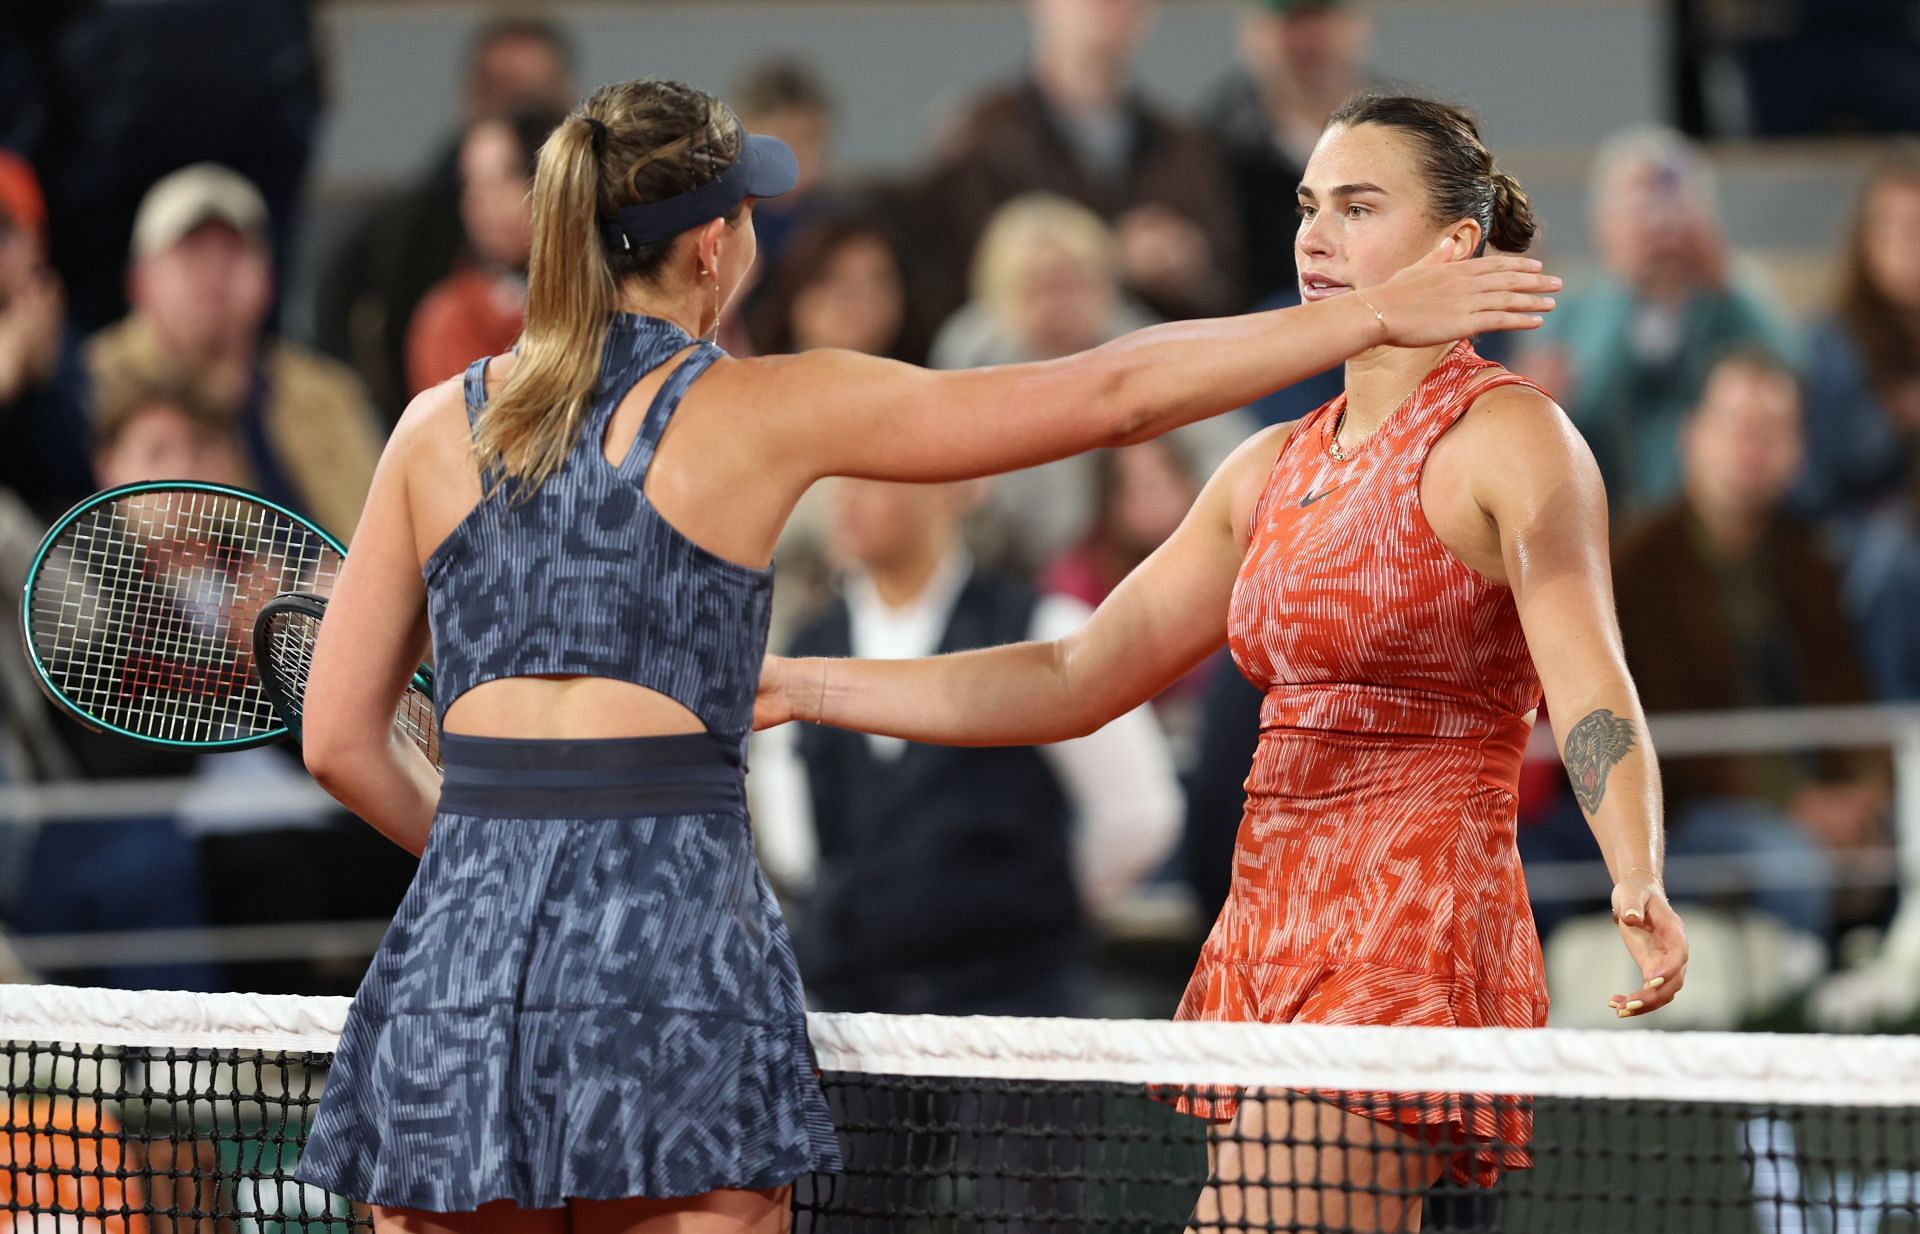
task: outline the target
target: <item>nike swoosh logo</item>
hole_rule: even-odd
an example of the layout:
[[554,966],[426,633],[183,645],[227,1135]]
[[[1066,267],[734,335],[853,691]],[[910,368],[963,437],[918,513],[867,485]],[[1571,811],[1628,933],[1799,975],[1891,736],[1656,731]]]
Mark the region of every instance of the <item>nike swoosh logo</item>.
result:
[[1325,497],[1342,486],[1337,484],[1317,494],[1311,493],[1301,499],[1299,504],[1303,508],[1307,507]]

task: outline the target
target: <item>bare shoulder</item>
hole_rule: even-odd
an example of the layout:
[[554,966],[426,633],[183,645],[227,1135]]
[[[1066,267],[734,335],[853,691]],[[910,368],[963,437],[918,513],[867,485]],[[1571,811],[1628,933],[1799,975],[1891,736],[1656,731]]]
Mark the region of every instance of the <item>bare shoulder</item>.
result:
[[415,459],[436,454],[449,440],[460,444],[471,439],[462,378],[456,375],[422,391],[411,399],[389,437],[384,459],[411,464]]
[[1592,456],[1587,444],[1564,410],[1549,395],[1529,385],[1509,384],[1490,389],[1475,398],[1453,433],[1477,448],[1474,452],[1511,465],[1592,465]]
[[1497,515],[1539,511],[1551,507],[1562,512],[1605,517],[1605,491],[1592,451],[1563,409],[1550,397],[1529,385],[1504,385],[1481,394],[1437,447],[1428,467],[1440,462],[1464,477],[1481,507]]
[[[463,378],[455,375],[419,393],[409,403],[389,436],[376,477],[376,486],[400,483],[410,494],[409,505],[420,504],[437,509],[450,503],[463,509],[478,500],[480,486],[472,449],[472,432],[466,406]],[[499,387],[497,376],[489,371],[488,388],[497,395]]]

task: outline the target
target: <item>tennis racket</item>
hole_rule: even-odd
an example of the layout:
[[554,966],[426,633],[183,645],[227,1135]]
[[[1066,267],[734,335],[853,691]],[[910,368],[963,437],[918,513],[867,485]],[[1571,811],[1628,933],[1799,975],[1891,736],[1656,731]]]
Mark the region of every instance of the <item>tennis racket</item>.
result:
[[95,730],[167,747],[207,751],[242,749],[278,740],[289,733],[254,671],[254,626],[262,609],[284,592],[330,595],[344,560],[344,546],[312,522],[260,496],[227,486],[177,481],[129,485],[97,493],[60,517],[44,538],[29,570],[21,611],[23,633],[39,684],[60,708]]
[[[254,664],[266,695],[295,740],[300,740],[303,702],[315,645],[327,601],[318,595],[291,593],[276,597],[261,610],[254,627],[253,642]],[[437,768],[441,766],[430,669],[423,665],[416,670],[396,712],[393,725]]]

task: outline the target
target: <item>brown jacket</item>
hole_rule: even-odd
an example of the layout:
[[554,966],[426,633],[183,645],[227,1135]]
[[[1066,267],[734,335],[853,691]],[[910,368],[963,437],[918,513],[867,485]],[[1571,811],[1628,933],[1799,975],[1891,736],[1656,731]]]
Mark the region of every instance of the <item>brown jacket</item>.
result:
[[925,239],[951,262],[962,263],[954,273],[963,281],[964,268],[993,213],[1011,199],[1030,192],[1052,192],[1082,203],[1111,222],[1136,205],[1163,204],[1196,223],[1211,242],[1213,273],[1206,294],[1179,303],[1141,293],[1154,310],[1171,317],[1216,315],[1239,308],[1242,254],[1240,209],[1224,159],[1210,136],[1133,96],[1125,105],[1133,120],[1134,141],[1123,183],[1113,184],[1087,175],[1057,125],[1037,85],[1029,79],[980,97],[945,143],[925,186],[925,223],[937,233]]
[[[1711,570],[1698,544],[1692,515],[1684,500],[1657,514],[1616,545],[1614,571],[1615,592],[1628,667],[1647,713],[1733,709],[1746,705],[1727,619]],[[1854,650],[1854,637],[1840,606],[1838,577],[1812,531],[1783,518],[1770,527],[1759,550],[1771,568],[1804,705],[1844,705],[1872,701]],[[1754,761],[1779,755],[1662,759],[1662,781],[1670,814],[1695,798],[1752,796]],[[1821,757],[1816,766],[1819,780],[1846,780],[1870,774],[1886,766],[1879,756],[1844,753]]]
[[[352,371],[340,363],[292,343],[268,339],[260,355],[265,388],[263,432],[273,462],[293,488],[296,508],[342,540],[350,539],[362,510],[384,440],[363,387]],[[167,375],[168,356],[144,319],[136,313],[94,335],[86,344],[86,361],[97,397],[120,383]]]

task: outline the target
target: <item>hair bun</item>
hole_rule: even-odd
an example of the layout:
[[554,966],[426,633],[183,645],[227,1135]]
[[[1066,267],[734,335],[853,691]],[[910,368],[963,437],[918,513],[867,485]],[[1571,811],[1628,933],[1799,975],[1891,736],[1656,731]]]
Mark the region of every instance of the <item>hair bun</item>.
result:
[[1488,243],[1494,248],[1507,253],[1524,253],[1530,246],[1538,231],[1530,200],[1525,191],[1513,176],[1496,168],[1492,171],[1493,205]]

